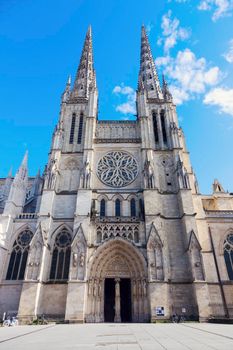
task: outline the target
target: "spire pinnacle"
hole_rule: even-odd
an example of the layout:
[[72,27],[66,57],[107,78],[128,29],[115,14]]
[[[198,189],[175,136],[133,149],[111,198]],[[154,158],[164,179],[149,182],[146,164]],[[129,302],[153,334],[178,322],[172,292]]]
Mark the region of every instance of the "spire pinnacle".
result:
[[25,179],[27,176],[28,170],[27,166],[28,160],[28,151],[26,151],[24,157],[18,170],[14,179],[14,182],[16,182],[20,179],[21,180],[25,180]]
[[27,168],[28,156],[28,150],[26,150],[24,157],[21,164],[21,167]]
[[8,173],[7,177],[10,178],[12,178],[12,166],[11,166]]
[[169,90],[168,84],[165,78],[164,74],[163,73],[162,78],[163,85],[162,88],[163,96],[166,101],[172,101],[173,98],[171,92]]
[[150,46],[146,31],[144,24],[141,29],[141,46],[140,65],[140,69],[138,83],[138,90],[141,91],[143,86],[146,91],[147,91],[149,99],[150,98],[154,98],[163,99],[163,95],[161,90],[158,76],[155,65]]
[[74,83],[74,85],[71,96],[72,97],[76,98],[77,97],[88,97],[89,95],[89,89],[93,86],[95,86],[95,74],[93,64],[92,38],[92,33],[91,26],[89,26],[87,31],[85,40],[78,69]]

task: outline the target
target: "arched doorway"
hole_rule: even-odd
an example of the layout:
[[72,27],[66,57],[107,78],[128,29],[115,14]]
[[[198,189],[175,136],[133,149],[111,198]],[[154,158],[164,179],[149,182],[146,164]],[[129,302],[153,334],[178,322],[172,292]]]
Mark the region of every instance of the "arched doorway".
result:
[[147,271],[145,259],[136,247],[131,243],[121,238],[113,238],[99,247],[89,261],[90,266],[88,282],[87,299],[85,316],[86,322],[146,322],[149,320],[147,283]]

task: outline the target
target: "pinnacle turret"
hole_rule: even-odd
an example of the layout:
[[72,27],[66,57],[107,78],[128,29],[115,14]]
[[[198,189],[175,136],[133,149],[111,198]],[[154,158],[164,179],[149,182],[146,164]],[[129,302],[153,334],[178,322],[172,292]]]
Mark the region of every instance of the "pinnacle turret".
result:
[[28,162],[28,151],[26,151],[24,157],[18,170],[13,181],[13,185],[18,184],[16,183],[21,183],[25,182],[25,183],[27,182],[28,168],[27,164]]
[[171,92],[170,93],[169,88],[166,80],[164,74],[163,74],[162,78],[163,84],[162,88],[163,96],[166,101],[172,101],[173,98]]
[[95,72],[93,66],[93,61],[92,40],[92,36],[91,27],[89,27],[86,36],[83,48],[79,65],[74,83],[73,89],[71,95],[71,97],[88,97],[89,95],[89,91],[90,89],[95,87],[96,85],[95,76]]
[[140,65],[140,69],[138,83],[138,91],[146,90],[149,98],[154,98],[163,99],[163,95],[161,90],[158,76],[155,65],[150,46],[146,32],[145,28],[146,27],[142,26],[141,37],[141,48]]
[[67,99],[68,101],[70,95],[71,81],[71,77],[69,74],[69,77],[68,77],[65,89],[62,95],[62,102],[67,102]]

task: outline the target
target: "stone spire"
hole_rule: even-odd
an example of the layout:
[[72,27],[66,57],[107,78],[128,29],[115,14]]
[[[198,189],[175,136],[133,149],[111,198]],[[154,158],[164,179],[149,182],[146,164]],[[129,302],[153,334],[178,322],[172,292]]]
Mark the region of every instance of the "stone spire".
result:
[[70,94],[71,80],[71,76],[69,75],[66,85],[65,89],[62,95],[62,102],[67,102],[67,101],[69,98]]
[[173,99],[171,92],[170,93],[169,88],[166,80],[164,74],[163,74],[162,78],[163,84],[162,88],[163,96],[166,101],[172,101]]
[[142,26],[141,35],[141,46],[140,65],[140,69],[138,83],[138,90],[139,92],[145,90],[146,90],[149,98],[152,98],[163,99],[163,94],[161,90],[159,80],[151,50],[146,31],[144,26]]
[[213,193],[226,193],[223,187],[219,181],[217,180],[219,179],[215,179],[213,185]]
[[9,196],[4,209],[4,214],[16,215],[20,213],[22,210],[25,200],[28,181],[28,169],[27,165],[28,159],[28,151],[26,151],[25,155],[12,183],[10,190]]
[[94,72],[93,62],[92,39],[92,37],[91,26],[89,26],[86,36],[79,65],[74,83],[73,89],[71,94],[71,98],[82,97],[86,97],[86,99],[89,95],[89,90],[92,88],[96,87],[95,70]]

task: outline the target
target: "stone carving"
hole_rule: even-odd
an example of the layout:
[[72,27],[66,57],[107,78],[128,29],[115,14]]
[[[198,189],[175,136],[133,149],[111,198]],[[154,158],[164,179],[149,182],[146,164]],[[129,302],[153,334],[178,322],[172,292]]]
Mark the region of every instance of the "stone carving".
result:
[[109,152],[99,160],[97,168],[97,175],[101,182],[109,186],[114,187],[122,187],[126,186],[135,180],[138,174],[138,165],[136,159],[130,154],[126,152],[120,151],[113,151]]
[[154,175],[153,169],[151,163],[147,158],[144,164],[143,174],[144,176],[144,187],[147,188],[152,189],[150,188],[155,188],[155,184]]
[[164,278],[163,267],[163,263],[162,248],[163,246],[160,238],[154,226],[154,224],[152,224],[149,237],[147,244],[148,263],[149,269],[149,275],[151,280],[163,280]]
[[83,188],[90,188],[91,173],[91,169],[90,164],[88,160],[86,160],[83,167],[80,179],[80,187]]
[[194,279],[197,280],[204,280],[204,276],[202,264],[201,249],[200,243],[199,242],[193,230],[192,230],[190,234],[188,249],[190,253],[192,265],[192,270]]
[[46,166],[45,173],[45,186],[44,184],[45,189],[54,189],[55,187],[56,177],[58,173],[59,175],[58,164],[58,160],[56,159],[51,159],[48,166]]
[[97,227],[97,238],[96,240],[97,244],[102,243],[102,242],[115,237],[121,237],[128,240],[133,242],[138,243],[140,242],[139,237],[139,225],[137,224],[99,224]]
[[190,189],[190,186],[189,177],[188,173],[181,160],[179,156],[178,155],[177,162],[176,166],[178,179],[179,187],[179,188],[184,189]]
[[64,137],[64,124],[62,120],[61,120],[56,127],[54,133],[53,138],[54,136],[54,143],[53,148],[56,149],[61,149],[63,143]]
[[28,280],[36,280],[39,278],[40,268],[40,264],[42,256],[42,251],[44,243],[41,229],[41,225],[40,224],[35,234],[32,239],[30,246],[29,254],[28,259],[28,265],[26,270],[25,279]]
[[83,280],[85,275],[86,254],[86,239],[85,239],[81,225],[80,225],[75,236],[71,247],[72,251],[72,259],[70,272],[70,276],[72,280]]

